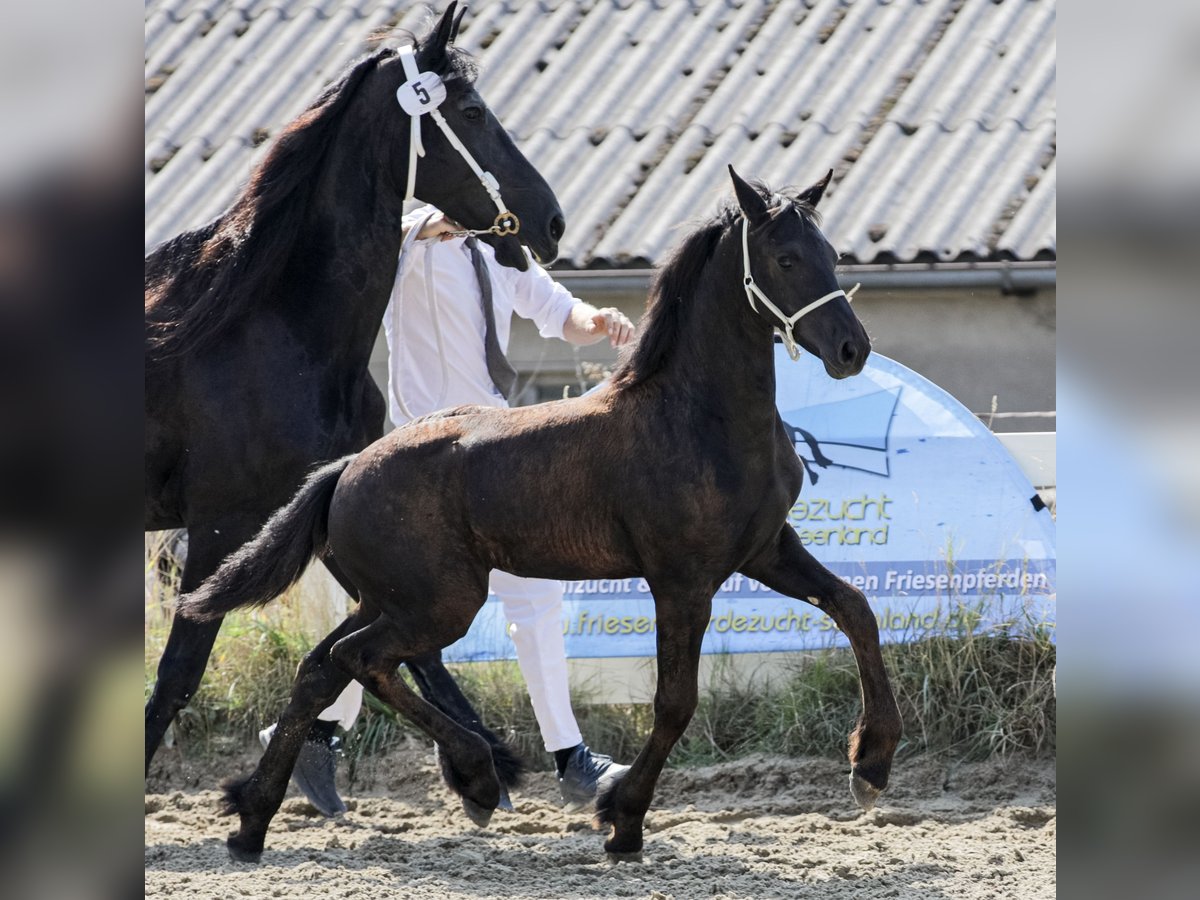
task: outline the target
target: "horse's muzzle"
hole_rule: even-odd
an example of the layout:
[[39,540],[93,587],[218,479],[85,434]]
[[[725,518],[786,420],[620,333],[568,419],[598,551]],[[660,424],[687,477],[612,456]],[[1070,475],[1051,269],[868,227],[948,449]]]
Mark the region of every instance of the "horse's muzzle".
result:
[[871,351],[871,346],[869,340],[850,339],[841,343],[835,351],[822,361],[829,376],[839,380],[859,374],[863,369]]

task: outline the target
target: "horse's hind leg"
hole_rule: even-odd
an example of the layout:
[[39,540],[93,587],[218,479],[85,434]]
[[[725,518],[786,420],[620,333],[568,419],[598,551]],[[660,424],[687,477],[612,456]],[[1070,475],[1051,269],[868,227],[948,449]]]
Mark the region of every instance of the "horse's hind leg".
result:
[[877,622],[863,593],[836,576],[809,554],[792,528],[784,525],[775,543],[740,571],[785,595],[809,601],[828,614],[849,640],[859,669],[863,712],[849,739],[849,759],[852,765],[851,790],[856,802],[868,811],[887,785],[894,754],[902,733],[901,719],[882,658]]
[[[493,762],[498,777],[506,789],[519,786],[525,768],[522,760],[511,748],[484,724],[453,678],[442,663],[439,650],[421,656],[407,659],[406,663],[424,698],[459,724],[484,738],[491,746]],[[439,757],[443,764],[449,764],[445,755]],[[451,773],[444,772],[447,782],[451,780]],[[511,802],[506,806],[502,799],[501,808],[511,808]]]
[[[525,768],[523,761],[508,745],[486,726],[443,664],[438,649],[405,660],[423,697],[459,724],[483,737],[492,747],[493,762],[498,776],[505,787],[510,789],[519,785]],[[324,554],[321,561],[352,598],[358,599],[357,589],[330,554]],[[438,758],[445,763],[448,758],[442,755]]]
[[[153,757],[167,729],[180,710],[185,707],[199,686],[222,621],[197,622],[175,615],[172,622],[167,644],[159,663],[155,687],[145,708],[145,763],[147,775]],[[220,528],[197,528],[189,530],[189,546],[181,583],[181,592],[186,593],[196,589],[217,567],[226,556],[257,531],[258,522],[240,523],[223,523]]]
[[299,668],[290,700],[255,771],[250,776],[226,782],[222,813],[227,814],[239,813],[241,819],[239,831],[229,836],[227,846],[232,857],[240,861],[257,861],[261,855],[267,828],[282,802],[294,766],[305,738],[319,713],[344,690],[351,678],[331,660],[331,651],[337,642],[357,630],[375,614],[360,607],[306,655]]
[[411,648],[412,641],[399,626],[384,615],[367,628],[349,636],[333,647],[332,655],[340,667],[350,673],[375,695],[407,718],[438,743],[445,756],[443,771],[449,787],[460,795],[464,809],[475,825],[486,826],[501,799],[500,785],[492,759],[492,749],[483,737],[467,729],[412,691],[398,674],[397,667],[401,660],[426,652],[426,648]]

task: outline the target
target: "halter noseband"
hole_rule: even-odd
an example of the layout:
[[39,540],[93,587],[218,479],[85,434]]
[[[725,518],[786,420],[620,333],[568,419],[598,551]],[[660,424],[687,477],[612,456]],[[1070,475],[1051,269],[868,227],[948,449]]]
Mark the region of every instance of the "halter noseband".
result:
[[414,198],[418,158],[425,155],[420,131],[422,116],[428,113],[440,128],[449,142],[468,164],[484,187],[498,211],[492,226],[482,230],[467,229],[461,232],[454,232],[455,236],[494,234],[500,236],[517,234],[520,229],[520,222],[517,216],[507,209],[500,194],[498,181],[495,176],[481,167],[451,128],[437,107],[445,100],[446,91],[441,79],[435,72],[419,72],[411,45],[403,45],[398,52],[407,80],[395,93],[401,106],[411,117],[408,170],[405,201]]
[[800,349],[793,336],[794,326],[802,317],[837,297],[845,297],[849,301],[861,285],[856,284],[848,294],[840,289],[830,292],[805,306],[791,316],[786,316],[765,294],[755,283],[751,272],[748,240],[749,220],[743,215],[742,242],[744,269],[744,287],[750,304],[755,313],[759,312],[756,303],[756,296],[776,318],[780,320],[784,327],[775,326],[775,330],[781,337],[791,359],[796,362],[800,356]]

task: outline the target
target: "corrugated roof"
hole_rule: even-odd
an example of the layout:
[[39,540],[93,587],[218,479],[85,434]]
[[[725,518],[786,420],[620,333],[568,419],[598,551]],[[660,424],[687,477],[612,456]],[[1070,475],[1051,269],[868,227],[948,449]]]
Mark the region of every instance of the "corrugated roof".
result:
[[[1055,3],[1050,0],[890,2],[833,0],[651,3],[638,0],[474,0],[458,42],[481,61],[480,91],[558,194],[568,220],[559,267],[641,266],[659,259],[676,238],[679,224],[708,214],[728,188],[726,164],[775,185],[809,183],[832,167],[836,177],[822,206],[827,235],[851,262],[1054,259],[1056,247],[1055,164]],[[432,6],[384,0],[149,0],[146,6],[146,246],[206,221],[226,207],[271,139],[350,61],[366,50],[367,37],[382,28],[420,29]]]

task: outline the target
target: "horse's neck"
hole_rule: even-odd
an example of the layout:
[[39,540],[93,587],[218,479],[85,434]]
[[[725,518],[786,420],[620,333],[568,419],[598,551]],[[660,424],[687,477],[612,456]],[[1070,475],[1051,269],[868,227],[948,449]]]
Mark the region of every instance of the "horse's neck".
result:
[[379,132],[360,120],[346,122],[335,137],[317,184],[308,212],[301,249],[293,264],[316,293],[304,306],[308,337],[319,345],[325,356],[359,368],[367,364],[393,286],[401,237],[402,196],[397,190],[385,161],[391,157],[390,148],[383,146]]
[[749,309],[742,283],[740,257],[729,240],[722,240],[702,277],[696,294],[686,301],[692,307],[682,325],[679,344],[668,367],[696,402],[713,409],[733,427],[744,425],[749,433],[757,435],[774,422],[776,386],[772,330]]

